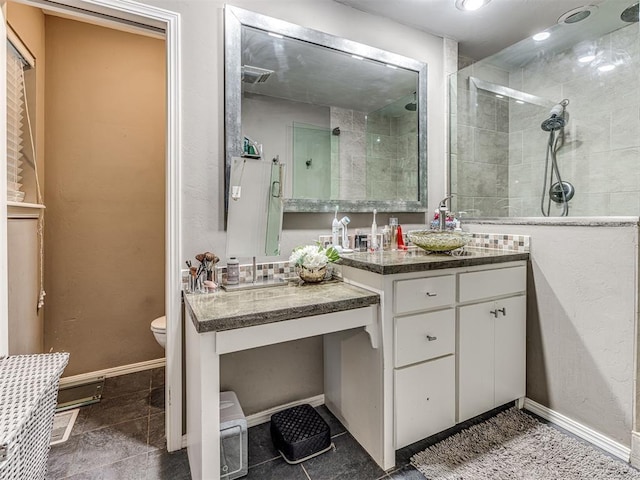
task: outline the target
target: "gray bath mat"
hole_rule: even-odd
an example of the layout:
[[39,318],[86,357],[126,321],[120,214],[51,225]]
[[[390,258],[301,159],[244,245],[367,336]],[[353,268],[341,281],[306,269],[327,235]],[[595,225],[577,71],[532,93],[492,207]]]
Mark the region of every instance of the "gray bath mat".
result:
[[546,425],[513,407],[480,424],[471,427],[436,444],[411,458],[411,464],[430,480],[619,480],[640,480],[640,471]]

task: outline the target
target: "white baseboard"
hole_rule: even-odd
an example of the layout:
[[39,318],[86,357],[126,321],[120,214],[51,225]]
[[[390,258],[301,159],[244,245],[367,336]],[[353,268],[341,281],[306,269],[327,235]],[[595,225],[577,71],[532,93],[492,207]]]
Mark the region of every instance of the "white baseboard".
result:
[[546,420],[589,442],[614,456],[623,460],[629,463],[631,456],[631,449],[624,445],[570,418],[536,402],[528,398],[525,398],[524,408]]
[[165,358],[161,358],[159,359],[151,360],[102,370],[61,378],[60,382],[60,386],[71,384],[87,382],[95,380],[99,377],[103,377],[108,378],[137,372],[165,366]]
[[260,412],[250,415],[246,417],[248,428],[265,423],[269,422],[272,415],[279,412],[292,407],[303,404],[309,404],[314,407],[315,407],[325,404],[324,394],[323,394],[282,405]]

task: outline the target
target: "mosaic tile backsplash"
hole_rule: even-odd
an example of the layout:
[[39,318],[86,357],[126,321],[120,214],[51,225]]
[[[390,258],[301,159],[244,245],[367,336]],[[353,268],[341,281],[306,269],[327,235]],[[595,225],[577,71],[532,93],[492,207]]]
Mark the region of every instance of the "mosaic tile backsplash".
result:
[[504,250],[511,250],[519,252],[530,252],[530,236],[526,235],[496,234],[474,233],[473,234],[468,246],[479,248],[488,248]]

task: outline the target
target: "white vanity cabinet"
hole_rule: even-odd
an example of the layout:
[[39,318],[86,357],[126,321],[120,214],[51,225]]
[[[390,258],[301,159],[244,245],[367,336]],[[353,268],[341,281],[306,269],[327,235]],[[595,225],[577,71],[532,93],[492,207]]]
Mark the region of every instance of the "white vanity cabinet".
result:
[[527,255],[477,264],[451,258],[448,267],[433,268],[427,262],[437,262],[438,256],[426,257],[424,266],[403,268],[412,261],[397,254],[385,254],[364,268],[357,268],[359,261],[365,263],[368,257],[356,257],[351,264],[343,265],[343,277],[346,281],[374,290],[381,295],[381,339],[384,355],[383,365],[385,436],[385,468],[393,466],[396,450],[453,426],[476,415],[525,396],[526,261]]
[[526,268],[521,266],[460,274],[459,289],[459,300],[473,300],[470,304],[458,303],[458,343],[457,347],[458,373],[458,412],[457,421],[461,422],[508,402],[525,396],[526,306]]

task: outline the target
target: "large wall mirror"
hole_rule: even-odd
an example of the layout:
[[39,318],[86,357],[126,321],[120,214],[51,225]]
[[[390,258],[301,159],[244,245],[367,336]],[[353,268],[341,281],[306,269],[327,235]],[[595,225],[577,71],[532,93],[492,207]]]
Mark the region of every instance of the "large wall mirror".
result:
[[426,210],[426,168],[427,164],[426,105],[427,65],[416,60],[235,7],[225,6],[225,84],[226,196],[228,200],[230,168],[234,157],[255,154],[268,161],[277,158],[286,165],[287,173],[284,183],[284,210],[290,212],[330,212],[337,206],[344,212],[384,211],[389,212],[417,212]]

